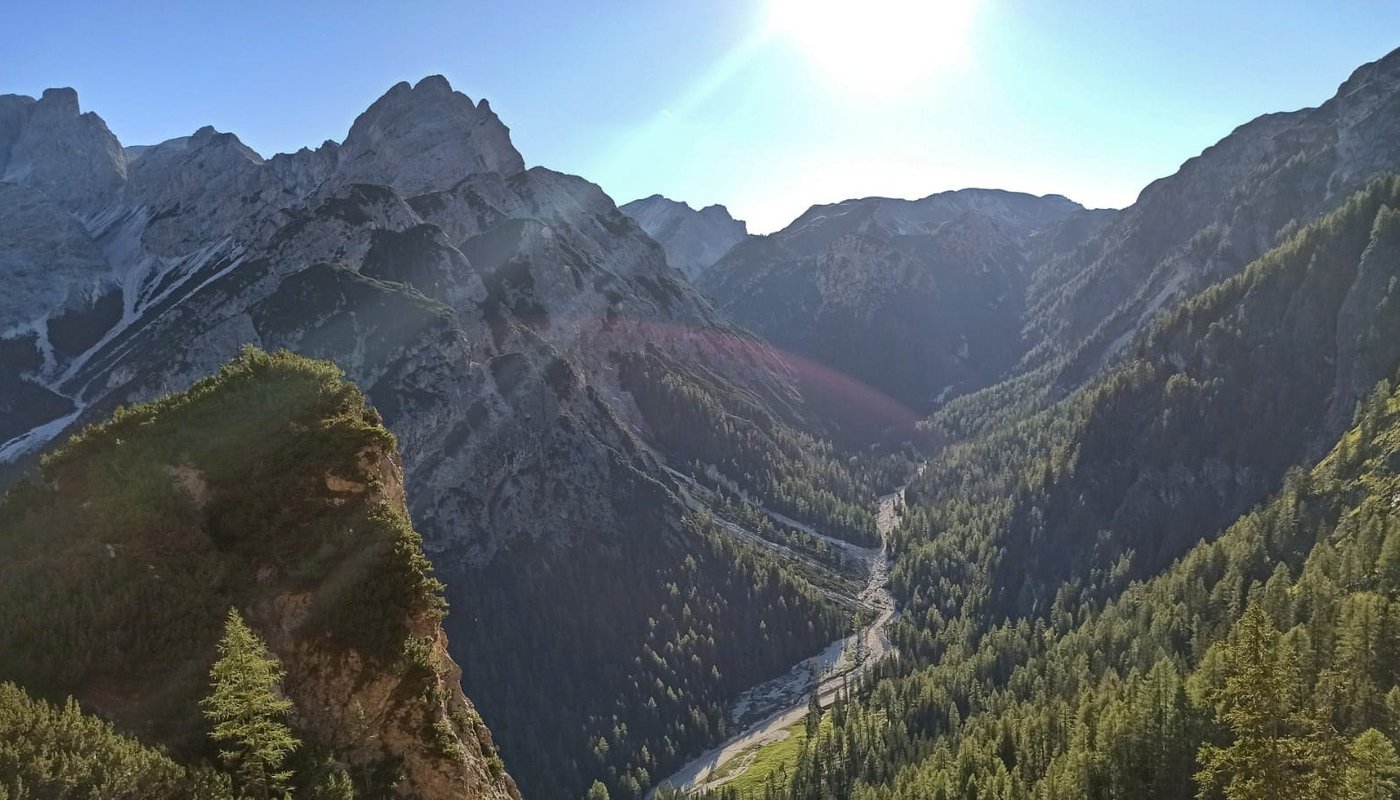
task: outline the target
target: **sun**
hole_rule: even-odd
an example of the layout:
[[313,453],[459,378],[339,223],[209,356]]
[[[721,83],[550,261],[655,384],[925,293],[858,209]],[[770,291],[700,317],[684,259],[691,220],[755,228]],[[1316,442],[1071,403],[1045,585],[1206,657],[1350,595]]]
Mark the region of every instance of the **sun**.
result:
[[977,0],[769,0],[769,23],[772,34],[790,40],[804,55],[841,83],[868,93],[886,93],[915,85],[962,60],[968,49],[968,32]]

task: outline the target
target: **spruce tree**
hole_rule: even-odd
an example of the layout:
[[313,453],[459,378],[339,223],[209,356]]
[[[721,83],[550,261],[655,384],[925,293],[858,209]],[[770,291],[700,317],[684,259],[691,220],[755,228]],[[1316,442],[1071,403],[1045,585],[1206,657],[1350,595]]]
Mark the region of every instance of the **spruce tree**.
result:
[[211,737],[221,746],[220,757],[246,795],[261,800],[285,795],[292,773],[282,768],[286,758],[299,744],[284,721],[294,705],[281,695],[282,670],[280,664],[234,608],[230,608],[223,636],[218,646],[219,657],[210,670],[211,692],[201,703],[205,716],[212,724]]

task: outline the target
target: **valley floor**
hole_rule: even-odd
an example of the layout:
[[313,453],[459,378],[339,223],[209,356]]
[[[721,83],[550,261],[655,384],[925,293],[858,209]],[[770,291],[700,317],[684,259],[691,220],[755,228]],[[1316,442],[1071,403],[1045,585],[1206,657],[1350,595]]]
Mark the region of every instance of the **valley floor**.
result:
[[[831,643],[823,652],[797,663],[786,674],[745,691],[731,706],[729,718],[744,729],[723,743],[697,757],[657,785],[674,787],[686,792],[717,788],[742,774],[746,766],[735,759],[752,762],[764,746],[784,741],[804,718],[814,685],[820,705],[828,707],[841,689],[895,649],[888,632],[897,615],[894,599],[888,588],[891,564],[887,548],[862,548],[821,533],[772,511],[764,512],[863,559],[868,565],[868,582],[857,598],[858,605],[875,613],[870,622],[856,633]],[[877,528],[882,538],[898,523],[903,502],[903,488],[879,498]],[[765,541],[751,533],[742,538]],[[738,528],[730,523],[725,528]]]

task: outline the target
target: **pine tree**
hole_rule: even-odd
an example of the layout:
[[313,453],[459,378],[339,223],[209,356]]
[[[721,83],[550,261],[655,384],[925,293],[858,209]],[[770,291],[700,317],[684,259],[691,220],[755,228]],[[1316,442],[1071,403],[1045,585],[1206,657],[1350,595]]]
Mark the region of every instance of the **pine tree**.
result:
[[610,800],[610,795],[605,785],[599,781],[595,780],[587,793],[586,800]]
[[201,703],[205,716],[213,725],[211,737],[221,745],[220,757],[236,778],[242,792],[258,800],[285,795],[292,772],[282,769],[286,757],[299,745],[284,720],[293,708],[292,702],[281,696],[282,669],[260,638],[250,629],[236,610],[231,608],[227,616],[224,634],[218,646],[219,657],[210,670],[211,692]]

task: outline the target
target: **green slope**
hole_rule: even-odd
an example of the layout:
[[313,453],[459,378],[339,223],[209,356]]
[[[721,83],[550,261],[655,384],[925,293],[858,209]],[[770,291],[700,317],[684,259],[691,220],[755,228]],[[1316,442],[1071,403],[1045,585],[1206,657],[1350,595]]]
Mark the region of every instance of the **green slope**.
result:
[[[787,792],[794,797],[1194,797],[1198,745],[1233,740],[1216,707],[1231,661],[1223,643],[1249,603],[1263,603],[1283,636],[1272,650],[1303,665],[1269,672],[1289,676],[1283,725],[1305,740],[1332,742],[1334,755],[1370,727],[1397,734],[1385,701],[1395,683],[1389,628],[1391,584],[1375,563],[1390,536],[1396,450],[1396,402],[1385,389],[1323,465],[1289,479],[1280,495],[1257,513],[1247,511],[1279,488],[1290,468],[1316,462],[1347,428],[1358,399],[1400,360],[1400,321],[1394,298],[1400,266],[1400,182],[1385,178],[1229,280],[1165,315],[1132,357],[1088,388],[1045,410],[1000,419],[987,433],[948,449],[910,493],[915,508],[899,533],[895,587],[907,611],[898,635],[905,659],[885,665],[841,711],[842,725],[803,754]],[[1302,760],[1295,772],[1316,777],[1326,771]],[[1363,644],[1341,632],[1362,628]]]
[[394,782],[422,796],[512,796],[515,789],[492,759],[494,747],[459,688],[441,631],[444,603],[406,512],[395,443],[357,389],[330,363],[251,350],[184,393],[116,412],[110,421],[84,430],[43,460],[39,476],[9,492],[0,508],[0,677],[54,702],[70,696],[123,730],[189,764],[209,761],[215,755],[200,708],[226,611],[236,607],[268,644],[287,672],[284,689],[297,706],[292,718],[308,758],[323,754],[351,769],[361,789],[373,793]]

